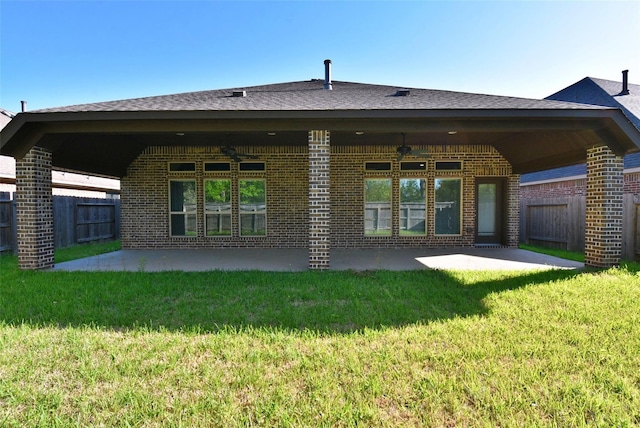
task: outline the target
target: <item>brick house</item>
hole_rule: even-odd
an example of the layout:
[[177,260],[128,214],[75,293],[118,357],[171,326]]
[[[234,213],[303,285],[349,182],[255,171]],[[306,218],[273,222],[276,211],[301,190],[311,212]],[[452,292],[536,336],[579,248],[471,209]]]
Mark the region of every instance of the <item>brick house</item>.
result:
[[52,266],[50,179],[52,166],[121,177],[122,241],[123,248],[308,248],[310,269],[329,269],[331,248],[517,246],[519,235],[519,174],[587,161],[590,184],[587,239],[593,243],[587,251],[587,264],[604,267],[620,262],[619,199],[622,193],[622,155],[640,148],[640,135],[620,110],[571,103],[331,81],[331,61],[325,61],[325,79],[143,98],[48,109],[19,114],[2,133],[0,152],[18,159],[19,266],[34,269]]
[[[584,235],[580,232],[585,229],[585,196],[587,192],[587,164],[582,163],[574,165],[528,173],[521,176],[521,194],[522,224],[531,223],[531,228],[536,229],[537,233],[521,230],[521,240],[537,244],[547,244],[552,246],[556,243],[570,250],[583,251],[585,247]],[[628,83],[628,71],[624,70],[621,82],[587,77],[545,98],[549,100],[574,102],[620,109],[628,120],[636,129],[640,130],[640,85]],[[640,253],[638,234],[638,213],[640,209],[640,153],[630,153],[623,158],[623,187],[622,256],[627,259],[635,259]],[[530,207],[535,207],[539,210],[557,211],[556,215],[542,216],[538,218],[534,215],[527,217],[526,210]],[[539,233],[543,228],[535,226],[535,222],[548,222],[550,217],[563,221],[560,225],[548,224],[545,233]]]

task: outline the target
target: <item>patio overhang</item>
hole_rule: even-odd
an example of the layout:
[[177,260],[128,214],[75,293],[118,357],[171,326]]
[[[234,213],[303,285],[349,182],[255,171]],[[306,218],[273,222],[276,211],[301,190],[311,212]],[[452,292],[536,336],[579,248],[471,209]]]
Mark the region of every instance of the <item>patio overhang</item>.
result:
[[390,156],[395,156],[395,146],[401,144],[403,132],[409,145],[492,145],[509,161],[515,173],[524,173],[585,162],[587,148],[606,144],[615,154],[622,155],[640,150],[640,134],[618,109],[596,109],[484,110],[466,109],[462,110],[322,110],[278,111],[132,111],[28,112],[18,114],[1,133],[0,153],[20,159],[35,145],[52,151],[53,167],[118,177],[124,176],[130,163],[148,146],[274,146],[306,144],[307,132],[312,129],[331,130],[331,145],[388,145]]

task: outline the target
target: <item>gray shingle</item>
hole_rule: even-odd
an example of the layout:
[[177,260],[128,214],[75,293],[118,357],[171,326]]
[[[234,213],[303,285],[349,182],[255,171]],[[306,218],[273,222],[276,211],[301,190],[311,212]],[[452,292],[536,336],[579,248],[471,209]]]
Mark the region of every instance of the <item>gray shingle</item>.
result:
[[[587,77],[545,99],[550,100],[573,102],[621,109],[625,115],[634,126],[640,130],[640,85],[628,84],[629,94],[621,95],[622,87],[622,82]],[[586,174],[586,164],[584,164],[521,175],[521,183],[529,183],[544,180],[552,180]],[[625,156],[623,168],[627,169],[640,167],[640,152]]]
[[587,77],[580,81],[546,98],[549,100],[564,101],[616,108],[620,108],[628,119],[633,123],[636,128],[640,129],[640,85],[632,84],[628,84],[629,94],[625,95],[621,95],[622,83],[608,80]]
[[[320,111],[343,110],[404,110],[427,109],[432,110],[467,109],[583,109],[592,107],[577,104],[550,100],[538,100],[447,91],[411,88],[409,96],[395,96],[398,87],[333,81],[333,90],[323,90],[323,80],[304,81],[239,88],[234,88],[112,101],[35,110],[30,113],[50,112],[131,111]],[[246,97],[232,97],[233,91],[246,91]]]

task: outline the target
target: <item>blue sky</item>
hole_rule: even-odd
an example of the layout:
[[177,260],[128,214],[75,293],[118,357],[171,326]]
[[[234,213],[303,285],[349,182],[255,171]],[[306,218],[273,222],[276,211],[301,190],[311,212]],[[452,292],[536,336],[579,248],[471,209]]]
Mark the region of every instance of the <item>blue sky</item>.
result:
[[628,69],[631,83],[640,83],[640,1],[271,1],[60,1],[0,0],[0,106],[17,113],[21,100],[27,100],[29,109],[165,94],[324,78],[323,59],[332,58],[334,80],[451,90],[533,98],[543,98],[587,76],[619,80],[623,69]]

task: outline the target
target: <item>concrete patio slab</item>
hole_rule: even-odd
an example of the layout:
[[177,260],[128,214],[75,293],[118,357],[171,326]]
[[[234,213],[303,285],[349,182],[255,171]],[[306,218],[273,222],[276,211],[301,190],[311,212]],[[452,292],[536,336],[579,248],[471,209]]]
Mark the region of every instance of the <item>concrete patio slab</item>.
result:
[[[233,271],[240,270],[285,271],[295,272],[308,270],[308,251],[304,249],[199,249],[195,250],[123,250],[57,264],[52,270],[61,271],[209,271],[214,270]],[[396,271],[424,269],[463,270],[520,270],[543,269],[574,269],[583,268],[585,264],[519,249],[495,248],[465,248],[455,249],[331,249],[331,270],[392,270]]]

